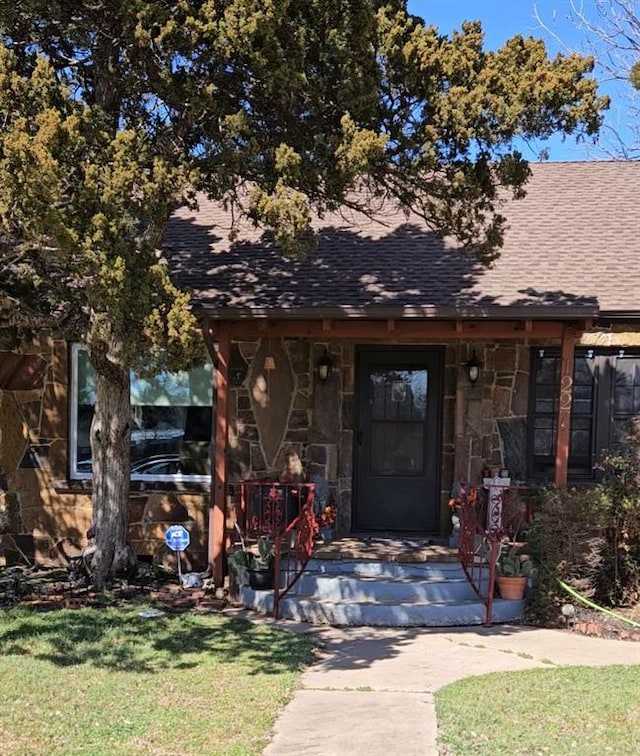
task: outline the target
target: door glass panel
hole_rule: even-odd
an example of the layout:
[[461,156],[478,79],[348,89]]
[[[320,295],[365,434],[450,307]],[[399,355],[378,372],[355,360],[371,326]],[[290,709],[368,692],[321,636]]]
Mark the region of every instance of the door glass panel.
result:
[[370,391],[372,410],[372,421],[409,421],[424,420],[426,415],[427,381],[427,370],[376,370],[370,374]]
[[371,413],[370,475],[398,476],[424,475],[425,442],[424,438],[427,400],[428,370],[392,370],[376,369],[371,372],[369,382]]
[[589,460],[590,458],[592,442],[591,441],[591,432],[592,428],[591,417],[587,418],[573,418],[571,423],[570,442],[571,458],[583,458]]
[[370,474],[386,476],[401,475],[422,475],[424,471],[424,427],[422,423],[408,423],[374,422],[371,427],[371,457]]
[[534,454],[537,456],[550,456],[555,453],[555,424],[552,418],[540,417],[535,419],[534,424]]
[[556,356],[539,358],[535,374],[536,385],[535,398],[536,401],[535,408],[536,413],[552,413],[556,411],[557,403],[557,388],[559,381],[559,361]]

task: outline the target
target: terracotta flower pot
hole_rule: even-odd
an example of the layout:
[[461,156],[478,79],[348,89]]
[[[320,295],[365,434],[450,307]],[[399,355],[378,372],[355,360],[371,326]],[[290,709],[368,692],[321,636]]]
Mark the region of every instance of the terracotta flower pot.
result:
[[527,580],[526,576],[509,577],[503,576],[497,576],[496,580],[497,580],[500,595],[503,599],[516,600],[522,600],[525,591]]

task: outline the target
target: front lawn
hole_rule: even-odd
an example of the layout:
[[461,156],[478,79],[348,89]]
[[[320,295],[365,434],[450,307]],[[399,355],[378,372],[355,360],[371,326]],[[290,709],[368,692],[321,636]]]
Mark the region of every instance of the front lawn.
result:
[[85,754],[92,756],[130,754],[260,754],[268,741],[270,730],[281,707],[288,701],[302,669],[313,659],[311,639],[242,620],[214,615],[184,614],[145,618],[139,612],[147,607],[137,604],[119,608],[64,610],[41,614],[22,608],[0,611],[0,742],[5,756],[12,754]]
[[[602,668],[568,667],[492,674],[464,679],[440,689],[435,695],[439,732],[439,744],[447,748],[442,753],[487,756],[507,754],[561,756],[565,754],[579,754],[583,756],[601,756],[605,754],[624,756],[640,753],[640,667],[611,666]],[[640,660],[638,643],[628,643],[630,658]]]

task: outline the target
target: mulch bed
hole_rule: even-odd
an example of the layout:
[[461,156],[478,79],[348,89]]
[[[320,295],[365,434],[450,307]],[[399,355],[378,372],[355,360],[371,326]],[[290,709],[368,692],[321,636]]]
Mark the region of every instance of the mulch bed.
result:
[[[129,583],[114,587],[108,591],[98,593],[70,578],[69,569],[41,569],[17,567],[0,568],[0,608],[18,604],[41,611],[60,609],[75,609],[87,606],[101,607],[121,604],[128,601],[146,601],[159,610],[168,613],[191,611],[200,613],[219,612],[230,605],[230,599],[205,581],[203,586],[198,588],[184,588],[177,583],[176,576],[160,569],[152,568],[142,573],[140,577]],[[563,628],[570,632],[589,636],[635,642],[640,642],[640,628],[609,615],[580,606],[574,606],[574,615],[552,626]],[[617,610],[617,614],[621,614],[640,624],[640,605],[633,608]]]
[[115,586],[104,592],[97,592],[85,585],[86,581],[74,579],[67,569],[42,569],[15,567],[0,568],[0,608],[20,605],[39,611],[48,611],[58,609],[75,609],[87,606],[100,607],[119,605],[129,601],[148,602],[158,609],[168,613],[191,611],[202,613],[221,611],[227,604],[226,598],[216,593],[213,586],[204,581],[203,588],[185,588],[179,585],[175,577],[160,570],[150,569],[129,583]]

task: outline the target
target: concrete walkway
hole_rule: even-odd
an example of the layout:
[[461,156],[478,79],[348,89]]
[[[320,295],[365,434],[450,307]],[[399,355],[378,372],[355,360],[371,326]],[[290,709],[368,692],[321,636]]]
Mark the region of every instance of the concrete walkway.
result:
[[275,623],[284,629],[311,633],[322,647],[321,659],[303,674],[299,688],[276,722],[273,739],[264,752],[264,756],[425,756],[438,755],[434,692],[439,688],[460,678],[492,672],[567,665],[599,666],[617,664],[640,664],[640,643],[592,638],[564,631],[512,626],[475,627],[440,629],[332,628],[303,626],[288,622]]

